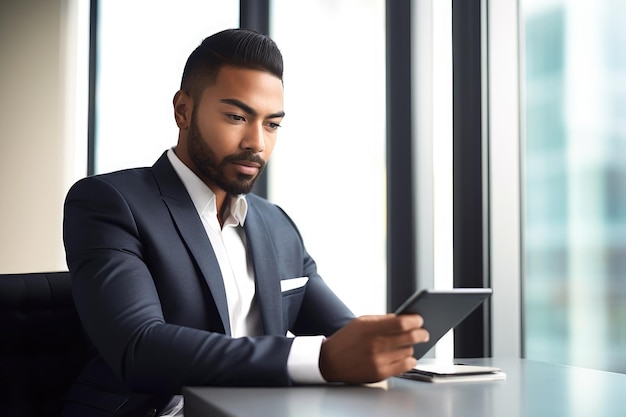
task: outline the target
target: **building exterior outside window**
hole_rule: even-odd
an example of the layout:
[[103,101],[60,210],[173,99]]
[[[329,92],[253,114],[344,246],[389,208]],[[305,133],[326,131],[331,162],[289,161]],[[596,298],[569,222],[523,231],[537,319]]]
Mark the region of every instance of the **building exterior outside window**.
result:
[[523,54],[525,130],[524,167],[525,173],[524,260],[525,354],[528,358],[626,373],[626,223],[626,51],[623,46],[626,40],[626,4],[616,0],[601,0],[594,2],[557,0],[551,1],[523,0],[521,18]]

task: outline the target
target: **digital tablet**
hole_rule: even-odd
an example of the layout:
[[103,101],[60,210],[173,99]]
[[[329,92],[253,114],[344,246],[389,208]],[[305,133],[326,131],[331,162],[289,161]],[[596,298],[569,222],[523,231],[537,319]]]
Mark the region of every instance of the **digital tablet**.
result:
[[428,342],[414,345],[414,357],[418,359],[428,352],[448,331],[459,324],[492,294],[492,288],[456,288],[447,290],[437,290],[427,289],[416,292],[397,309],[395,314],[420,314],[424,320],[424,328],[429,331],[430,337]]

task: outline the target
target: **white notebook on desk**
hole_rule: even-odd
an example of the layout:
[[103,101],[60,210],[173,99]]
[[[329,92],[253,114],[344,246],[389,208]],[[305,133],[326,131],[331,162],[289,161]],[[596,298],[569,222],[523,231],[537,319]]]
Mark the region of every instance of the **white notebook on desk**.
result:
[[486,366],[459,364],[433,364],[418,364],[411,370],[398,376],[403,378],[438,383],[469,382],[502,380],[506,379],[506,374],[499,368]]

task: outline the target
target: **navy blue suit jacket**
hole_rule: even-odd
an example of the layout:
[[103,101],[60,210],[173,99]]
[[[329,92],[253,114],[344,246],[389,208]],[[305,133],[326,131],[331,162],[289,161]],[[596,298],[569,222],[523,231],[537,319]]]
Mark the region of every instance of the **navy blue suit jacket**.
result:
[[[254,386],[291,384],[286,365],[292,339],[285,336],[288,330],[297,335],[332,334],[354,317],[352,313],[330,290],[317,273],[315,263],[306,251],[296,226],[280,208],[253,194],[247,196],[249,208],[244,228],[256,278],[256,295],[263,328],[263,336],[231,339],[225,291],[219,266],[203,226],[190,197],[164,153],[153,167],[127,170],[86,178],[76,183],[67,194],[64,216],[64,241],[77,309],[87,333],[99,353],[98,357],[87,366],[68,394],[67,415],[144,415],[163,406],[172,394],[180,393],[181,387],[199,385]],[[280,280],[306,276],[310,279],[304,287],[281,294]]]

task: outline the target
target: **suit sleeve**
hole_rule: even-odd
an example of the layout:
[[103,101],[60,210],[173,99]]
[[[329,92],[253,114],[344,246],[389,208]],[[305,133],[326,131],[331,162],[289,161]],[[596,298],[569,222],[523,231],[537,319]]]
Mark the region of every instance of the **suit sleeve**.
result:
[[108,365],[130,389],[137,392],[168,393],[178,392],[182,386],[197,385],[243,386],[250,385],[289,385],[287,360],[292,340],[286,337],[272,336],[233,339],[222,334],[185,326],[166,323],[159,298],[150,269],[144,259],[145,253],[140,229],[126,198],[110,183],[98,177],[92,177],[80,181],[72,187],[65,202],[64,221],[64,240],[68,265],[72,279],[76,306],[87,333]]

